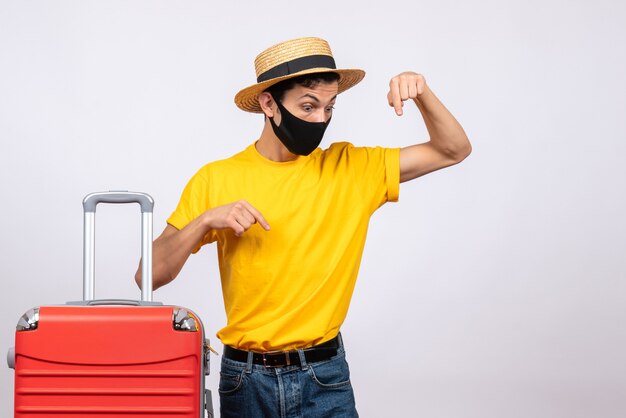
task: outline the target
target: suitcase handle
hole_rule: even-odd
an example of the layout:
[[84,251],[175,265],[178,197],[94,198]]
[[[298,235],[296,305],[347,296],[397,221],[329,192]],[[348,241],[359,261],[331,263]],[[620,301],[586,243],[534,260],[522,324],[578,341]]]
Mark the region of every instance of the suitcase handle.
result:
[[92,193],[86,196],[83,201],[83,207],[85,212],[95,212],[98,203],[140,203],[142,213],[147,212],[153,212],[154,201],[153,201],[152,197],[147,194],[139,192],[119,191],[111,191],[107,192],[102,192]]
[[95,218],[96,206],[100,203],[137,203],[141,206],[142,224],[141,230],[142,236],[141,252],[142,256],[142,271],[141,300],[145,302],[152,302],[152,241],[153,237],[152,228],[152,216],[154,201],[150,195],[138,192],[120,191],[89,193],[83,200],[84,217],[83,252],[83,301],[90,301],[95,299]]
[[114,299],[102,299],[100,300],[94,300],[86,301],[86,306],[101,306],[114,305],[135,306],[141,306],[142,302],[136,300]]

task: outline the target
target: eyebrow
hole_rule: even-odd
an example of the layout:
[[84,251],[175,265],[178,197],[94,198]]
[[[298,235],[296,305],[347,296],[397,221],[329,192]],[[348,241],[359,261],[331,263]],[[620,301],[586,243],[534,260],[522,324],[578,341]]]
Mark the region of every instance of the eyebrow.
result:
[[[299,100],[303,98],[307,97],[318,103],[321,103],[319,99],[311,94],[307,93],[305,94],[299,98]],[[330,101],[331,102],[336,100],[337,96],[336,94]]]

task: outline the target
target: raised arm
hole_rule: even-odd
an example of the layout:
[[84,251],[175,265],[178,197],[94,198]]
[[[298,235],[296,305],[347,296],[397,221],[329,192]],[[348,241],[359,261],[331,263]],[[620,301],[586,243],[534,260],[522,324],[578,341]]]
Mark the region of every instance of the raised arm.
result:
[[[240,236],[254,224],[258,222],[265,230],[269,230],[269,225],[260,212],[244,200],[225,205],[216,207],[208,210],[180,230],[169,224],[153,243],[153,286],[154,290],[174,280],[182,268],[195,247],[200,243],[208,232],[213,229],[232,229],[236,236]],[[136,285],[141,286],[141,261],[135,276]]]
[[413,145],[400,149],[400,181],[405,182],[442,168],[459,163],[471,153],[471,145],[462,127],[454,117],[431,91],[422,75],[412,72],[404,72],[393,78],[390,82],[390,90],[388,94],[388,103],[395,109],[397,116],[402,116],[404,101],[412,99],[419,109],[428,131],[430,138],[428,142]]

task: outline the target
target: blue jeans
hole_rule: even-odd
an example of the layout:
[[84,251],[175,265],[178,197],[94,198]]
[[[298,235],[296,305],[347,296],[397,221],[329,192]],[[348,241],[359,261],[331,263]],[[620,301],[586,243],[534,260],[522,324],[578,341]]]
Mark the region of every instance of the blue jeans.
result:
[[250,355],[247,363],[236,361],[222,357],[219,387],[221,418],[353,418],[358,417],[343,345],[340,345],[337,355],[326,361],[311,363],[307,363],[301,350],[300,353],[301,365],[272,368],[254,364]]

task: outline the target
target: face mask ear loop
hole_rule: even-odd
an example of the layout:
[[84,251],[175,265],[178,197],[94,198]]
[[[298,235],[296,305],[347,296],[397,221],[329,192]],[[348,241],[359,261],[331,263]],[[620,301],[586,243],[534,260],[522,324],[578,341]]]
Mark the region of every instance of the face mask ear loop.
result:
[[[277,110],[280,114],[281,112],[281,124],[282,122],[282,112],[280,108],[281,108],[282,104],[276,97],[273,92],[269,92],[269,93],[273,100],[276,104]],[[274,120],[275,115],[270,118],[273,122]]]

